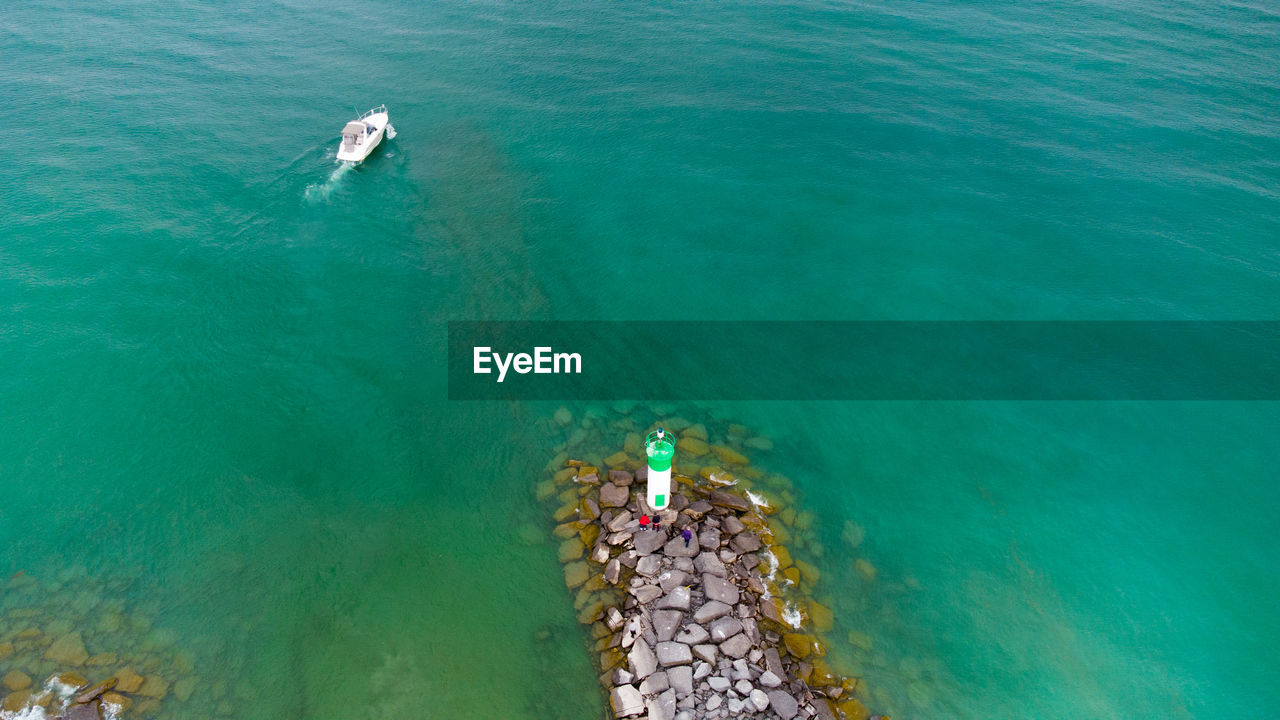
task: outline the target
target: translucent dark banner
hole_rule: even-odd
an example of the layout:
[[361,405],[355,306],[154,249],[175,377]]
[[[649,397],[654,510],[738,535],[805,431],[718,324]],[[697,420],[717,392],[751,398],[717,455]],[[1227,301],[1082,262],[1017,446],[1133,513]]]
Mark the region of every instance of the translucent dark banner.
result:
[[449,322],[449,398],[455,400],[902,400],[949,401],[990,400],[1280,400],[1280,322],[474,322]]

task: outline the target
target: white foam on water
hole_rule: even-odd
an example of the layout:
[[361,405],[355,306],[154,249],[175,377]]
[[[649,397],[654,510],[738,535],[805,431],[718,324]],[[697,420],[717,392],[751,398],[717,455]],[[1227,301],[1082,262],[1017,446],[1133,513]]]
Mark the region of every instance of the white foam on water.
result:
[[788,602],[782,611],[781,616],[784,621],[794,629],[799,629],[803,623],[803,618],[799,609],[792,603]]
[[746,494],[751,503],[757,507],[762,507],[766,508],[771,507],[770,505],[764,496],[756,494],[747,489]]
[[395,129],[389,122],[386,127],[386,135],[387,139],[394,139],[397,134]]
[[308,185],[304,193],[304,198],[309,202],[321,202],[327,200],[339,186],[345,176],[355,167],[354,163],[339,161],[339,165],[324,183],[315,183]]
[[0,720],[50,720],[43,707],[36,705],[25,707],[15,712],[0,710]]
[[123,711],[123,706],[119,704],[111,703],[104,701],[101,706],[103,711],[103,716],[104,720],[118,720],[118,719]]

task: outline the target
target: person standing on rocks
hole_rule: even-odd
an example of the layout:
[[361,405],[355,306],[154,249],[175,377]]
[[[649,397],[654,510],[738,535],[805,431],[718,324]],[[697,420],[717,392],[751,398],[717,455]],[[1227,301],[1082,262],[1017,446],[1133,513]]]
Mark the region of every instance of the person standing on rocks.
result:
[[693,531],[689,528],[685,528],[681,534],[684,540],[684,544],[687,549],[693,536]]
[[650,519],[647,514],[642,514],[639,521],[641,530],[645,530],[649,528]]
[[652,518],[652,526],[655,531],[661,531],[661,517],[655,514]]

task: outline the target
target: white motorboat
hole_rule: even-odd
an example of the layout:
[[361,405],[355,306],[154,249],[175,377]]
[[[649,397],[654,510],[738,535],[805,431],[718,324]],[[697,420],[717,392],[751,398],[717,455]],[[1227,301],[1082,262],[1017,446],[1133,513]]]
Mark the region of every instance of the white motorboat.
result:
[[395,132],[389,121],[389,115],[385,105],[381,105],[360,115],[357,119],[347,123],[342,132],[342,139],[337,152],[337,160],[359,162],[367,158],[383,139],[384,135],[389,138],[394,137]]

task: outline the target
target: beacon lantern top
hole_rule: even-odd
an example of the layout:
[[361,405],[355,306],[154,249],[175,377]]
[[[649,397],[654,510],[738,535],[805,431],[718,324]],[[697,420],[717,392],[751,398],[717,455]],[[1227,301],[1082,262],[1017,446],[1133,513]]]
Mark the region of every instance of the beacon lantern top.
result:
[[674,439],[670,433],[665,433],[661,428],[646,436],[646,451],[649,467],[654,470],[665,470],[670,468],[675,452]]

